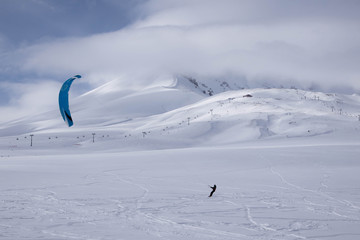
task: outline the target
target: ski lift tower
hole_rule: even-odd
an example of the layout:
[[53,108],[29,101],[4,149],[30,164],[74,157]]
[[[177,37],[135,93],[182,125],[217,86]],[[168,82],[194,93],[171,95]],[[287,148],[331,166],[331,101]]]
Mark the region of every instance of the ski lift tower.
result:
[[30,146],[32,147],[33,143],[33,139],[32,141],[34,134],[30,134],[31,140]]

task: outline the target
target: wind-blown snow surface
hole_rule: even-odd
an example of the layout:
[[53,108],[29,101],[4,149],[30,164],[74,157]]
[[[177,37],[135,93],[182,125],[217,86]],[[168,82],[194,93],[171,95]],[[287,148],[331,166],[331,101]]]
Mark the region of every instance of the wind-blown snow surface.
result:
[[[95,90],[75,100],[72,112],[75,126],[67,130],[56,112],[1,125],[0,152],[0,239],[287,239],[360,239],[360,160],[359,114],[360,98],[356,95],[349,96],[309,92],[292,89],[251,89],[225,92],[207,98],[178,83],[171,87],[151,88],[141,92],[112,92],[105,88]],[[208,186],[215,184],[219,187],[212,198],[207,198],[211,190]],[[30,147],[30,133],[34,134],[32,147]],[[253,97],[244,97],[248,93]]]

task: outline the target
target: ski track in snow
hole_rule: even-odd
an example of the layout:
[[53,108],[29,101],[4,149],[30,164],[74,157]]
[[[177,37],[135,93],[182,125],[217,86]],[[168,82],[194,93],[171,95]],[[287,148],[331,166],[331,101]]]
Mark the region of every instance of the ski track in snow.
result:
[[[118,181],[124,182],[132,186],[139,188],[143,193],[136,201],[136,207],[135,211],[130,215],[134,216],[136,214],[146,219],[146,225],[149,225],[147,232],[148,232],[161,238],[167,239],[166,235],[169,235],[169,232],[180,237],[192,236],[190,232],[199,233],[210,238],[214,238],[216,236],[223,239],[249,239],[248,236],[241,234],[201,227],[199,226],[193,226],[182,222],[182,223],[177,222],[170,219],[155,215],[154,213],[150,213],[142,210],[143,203],[146,203],[146,198],[150,190],[146,187],[133,181],[120,177],[120,175],[115,173],[116,171],[111,170],[104,173],[111,175]],[[162,231],[161,226],[165,226]],[[156,226],[158,227],[151,227]],[[156,232],[156,234],[153,233]]]
[[[271,172],[279,177],[283,183],[287,185],[300,191],[307,192],[314,195],[317,195],[323,198],[322,202],[332,203],[335,206],[329,205],[321,205],[323,206],[327,206],[329,209],[328,214],[332,214],[337,216],[351,220],[358,221],[360,221],[359,217],[350,217],[339,213],[334,210],[337,208],[336,203],[342,205],[338,207],[343,209],[345,207],[350,208],[349,211],[358,210],[359,210],[359,207],[354,205],[350,201],[346,200],[341,200],[324,193],[318,190],[313,190],[305,188],[295,184],[291,183],[284,178],[284,176],[277,171],[272,167],[271,168]],[[307,201],[310,205],[321,206],[312,202],[304,197],[304,201]],[[319,184],[323,185],[323,181]]]

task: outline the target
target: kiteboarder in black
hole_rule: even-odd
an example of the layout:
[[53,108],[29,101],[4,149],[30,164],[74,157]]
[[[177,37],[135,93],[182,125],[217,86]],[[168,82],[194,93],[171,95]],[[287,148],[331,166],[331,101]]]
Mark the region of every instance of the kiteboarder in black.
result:
[[212,190],[212,191],[209,196],[210,197],[212,197],[213,193],[215,192],[217,187],[216,187],[215,183],[213,187],[209,186]]

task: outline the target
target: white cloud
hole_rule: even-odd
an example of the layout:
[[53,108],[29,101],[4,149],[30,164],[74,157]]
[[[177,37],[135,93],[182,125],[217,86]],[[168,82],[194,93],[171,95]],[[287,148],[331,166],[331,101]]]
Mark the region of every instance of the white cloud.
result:
[[18,52],[23,58],[21,69],[26,72],[35,72],[39,74],[51,74],[64,75],[82,74],[92,82],[120,79],[122,84],[141,84],[158,75],[177,73],[193,73],[199,75],[212,75],[221,76],[228,73],[246,77],[250,82],[263,80],[276,79],[280,82],[298,82],[305,87],[314,84],[326,87],[345,85],[359,89],[360,70],[357,65],[360,59],[360,33],[358,29],[359,17],[355,14],[360,5],[355,1],[315,1],[246,1],[228,0],[224,1],[206,0],[192,1],[188,0],[176,1],[152,0],[145,4],[142,9],[146,18],[126,28],[119,31],[79,38],[69,38],[32,46]]

